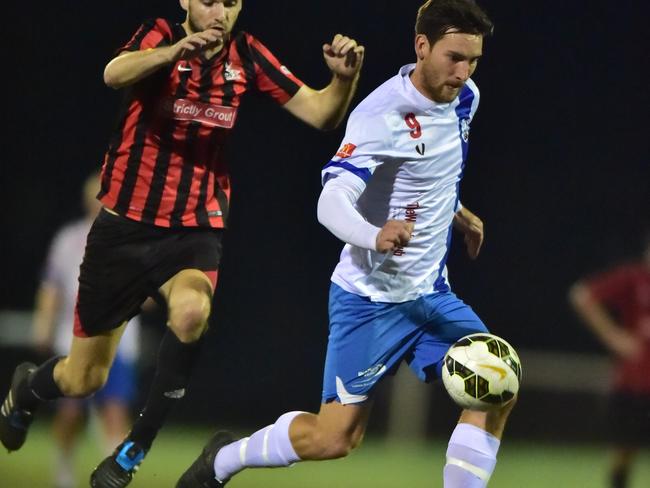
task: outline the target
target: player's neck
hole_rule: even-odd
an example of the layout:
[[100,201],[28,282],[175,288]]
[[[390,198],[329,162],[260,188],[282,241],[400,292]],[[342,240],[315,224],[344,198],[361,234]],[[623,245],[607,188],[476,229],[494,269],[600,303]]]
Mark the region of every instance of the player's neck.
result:
[[424,78],[420,69],[417,64],[415,68],[409,75],[411,82],[417,91],[422,95],[431,101],[437,103],[427,89],[424,82]]
[[224,47],[224,43],[222,42],[217,46],[213,48],[208,49],[204,51],[203,56],[207,59],[211,59],[222,51]]

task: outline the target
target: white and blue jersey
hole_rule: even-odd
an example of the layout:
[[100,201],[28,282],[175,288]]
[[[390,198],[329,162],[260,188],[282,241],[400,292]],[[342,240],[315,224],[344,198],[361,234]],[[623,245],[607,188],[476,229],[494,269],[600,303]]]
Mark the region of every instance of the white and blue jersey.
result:
[[384,254],[350,245],[345,246],[331,280],[345,290],[378,302],[405,302],[433,292],[449,290],[449,283],[445,266],[450,244],[452,220],[459,207],[459,186],[466,160],[470,124],[479,104],[479,90],[470,79],[452,103],[437,103],[428,99],[415,88],[409,76],[415,65],[401,67],[399,74],[385,82],[360,103],[350,116],[342,147],[324,169],[322,174],[324,185],[331,177],[356,179],[355,184],[361,181],[366,186],[356,204],[357,211],[371,224],[381,228],[389,219],[408,220],[415,224],[413,236],[407,247],[395,251],[391,254]]
[[325,367],[322,399],[324,403],[336,400],[344,404],[364,402],[382,377],[394,372],[405,360],[421,380],[429,382],[439,376],[442,362],[448,347],[463,336],[488,330],[478,316],[451,292],[446,269],[454,215],[460,209],[459,186],[466,160],[470,124],[478,106],[480,92],[470,79],[453,102],[441,104],[431,101],[415,89],[409,76],[416,65],[407,65],[395,76],[371,93],[350,115],[343,145],[323,170],[324,196],[329,188],[356,196],[354,228],[368,226],[371,233],[391,219],[413,221],[414,229],[408,245],[385,255],[371,250],[374,240],[346,239],[330,225],[330,230],[347,242],[332,277],[329,305],[330,331]]

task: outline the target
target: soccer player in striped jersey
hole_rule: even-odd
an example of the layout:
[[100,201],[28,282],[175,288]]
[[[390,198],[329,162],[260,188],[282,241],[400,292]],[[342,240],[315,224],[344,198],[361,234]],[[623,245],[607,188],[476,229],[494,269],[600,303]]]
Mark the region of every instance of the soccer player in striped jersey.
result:
[[267,94],[292,114],[317,129],[334,129],[343,119],[356,87],[365,49],[354,40],[340,34],[323,46],[323,57],[333,76],[329,85],[318,91],[305,85],[252,34],[232,31],[242,7],[242,0],[180,0],[187,17],[181,25],[161,18],[143,24],[105,69],[104,78],[108,87],[125,88],[125,101],[104,160],[99,198],[105,206],[91,228],[81,269],[72,345],[66,357],[55,357],[38,367],[24,362],[16,370],[0,415],[0,440],[10,451],[21,448],[38,404],[64,396],[85,397],[103,386],[126,322],[137,313],[147,296],[159,297],[167,303],[170,326],[160,345],[158,370],[144,408],[125,441],[91,474],[92,487],[127,487],[173,404],[183,397],[206,329],[216,282],[231,189],[223,149],[235,123],[242,95],[252,89]]
[[[419,10],[416,26],[415,47],[417,62],[405,66],[358,105],[349,118],[343,145],[323,170],[323,187],[318,206],[318,218],[332,233],[346,243],[333,274],[329,300],[330,327],[320,413],[286,412],[275,423],[237,441],[226,432],[217,432],[177,484],[177,488],[220,487],[244,468],[286,466],[305,460],[325,460],[346,456],[362,439],[370,413],[374,388],[386,375],[393,374],[404,360],[422,381],[429,382],[440,377],[443,358],[450,345],[467,334],[488,331],[484,323],[451,291],[446,266],[453,226],[463,234],[470,257],[476,259],[483,241],[483,222],[459,202],[459,185],[465,166],[471,122],[478,108],[479,92],[471,77],[482,54],[483,37],[492,32],[492,23],[473,0],[429,0]],[[444,476],[444,488],[485,488],[496,464],[496,456],[511,403],[489,412],[463,411],[449,442]]]

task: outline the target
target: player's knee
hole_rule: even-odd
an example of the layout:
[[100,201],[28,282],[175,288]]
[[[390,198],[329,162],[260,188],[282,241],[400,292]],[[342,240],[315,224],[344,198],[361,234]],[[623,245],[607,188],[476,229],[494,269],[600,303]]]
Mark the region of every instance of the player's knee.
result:
[[177,336],[183,342],[192,342],[198,339],[201,335],[206,327],[210,311],[210,304],[208,298],[202,295],[197,293],[188,296],[184,299],[178,301],[170,306],[170,326]]

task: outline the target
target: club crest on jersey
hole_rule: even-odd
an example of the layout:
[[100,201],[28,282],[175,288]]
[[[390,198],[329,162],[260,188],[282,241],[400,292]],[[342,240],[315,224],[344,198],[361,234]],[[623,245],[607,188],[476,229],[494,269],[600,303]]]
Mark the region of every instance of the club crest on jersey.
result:
[[232,68],[232,67],[231,63],[227,62],[225,64],[224,79],[227,81],[235,81],[239,79],[241,74],[241,70],[236,69]]
[[336,154],[337,157],[344,158],[350,158],[356,148],[356,145],[349,143],[345,143],[339,150]]
[[469,139],[470,126],[469,119],[462,119],[460,123],[461,136],[463,140],[463,141],[467,143]]

